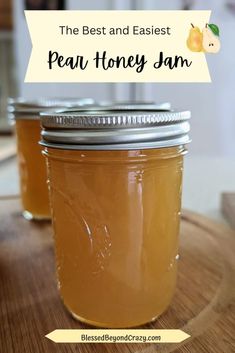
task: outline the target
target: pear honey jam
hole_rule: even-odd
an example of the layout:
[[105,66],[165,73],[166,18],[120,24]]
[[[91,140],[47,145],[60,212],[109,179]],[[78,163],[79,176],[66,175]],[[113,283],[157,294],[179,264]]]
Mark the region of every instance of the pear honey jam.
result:
[[48,99],[42,98],[35,100],[27,100],[20,98],[10,98],[8,108],[10,120],[14,121],[17,142],[17,150],[19,171],[21,200],[23,211],[23,216],[29,220],[36,219],[34,220],[51,219],[47,179],[47,175],[45,159],[42,155],[42,148],[39,144],[41,130],[39,113],[46,109],[60,107],[61,105],[71,107],[86,104],[92,104],[94,100],[88,99]]
[[176,284],[178,252],[178,238],[180,218],[183,159],[188,141],[190,111],[165,111],[137,106],[135,110],[120,107],[112,110],[102,109],[85,112],[68,110],[41,113],[42,133],[41,143],[47,161],[55,245],[58,286],[62,300],[74,318],[94,326],[112,328],[123,328],[134,327],[154,320],[167,309],[172,299]]

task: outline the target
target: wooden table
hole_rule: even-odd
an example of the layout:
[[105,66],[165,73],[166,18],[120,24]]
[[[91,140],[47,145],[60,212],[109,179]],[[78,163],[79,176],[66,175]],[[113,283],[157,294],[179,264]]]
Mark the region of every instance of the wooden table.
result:
[[15,199],[9,200],[0,200],[0,331],[0,353],[65,353],[74,352],[81,353],[90,352],[107,353],[115,352],[120,353],[141,352],[148,353],[157,352],[224,353],[235,353],[235,233],[224,226],[215,223],[199,215],[184,211],[182,216],[179,270],[177,290],[170,308],[154,323],[144,327],[149,328],[181,328],[192,336],[180,344],[161,344],[157,345],[143,344],[56,344],[47,339],[45,335],[57,328],[84,328],[89,327],[74,320],[67,312],[60,299],[56,286],[52,234],[50,223],[41,223],[29,222],[23,219],[20,213],[19,201]]

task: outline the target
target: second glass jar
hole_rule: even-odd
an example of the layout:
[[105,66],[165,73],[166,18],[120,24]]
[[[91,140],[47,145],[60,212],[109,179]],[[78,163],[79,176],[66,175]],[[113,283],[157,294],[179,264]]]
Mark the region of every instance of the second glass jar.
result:
[[21,199],[23,210],[23,216],[29,220],[35,220],[50,219],[51,217],[47,179],[47,173],[45,159],[42,155],[42,148],[39,144],[41,130],[39,113],[53,107],[54,108],[64,106],[70,107],[75,106],[91,105],[94,101],[88,98],[84,99],[74,99],[70,98],[64,99],[49,99],[43,98],[36,100],[27,100],[20,98],[11,98],[9,101],[9,116],[12,122],[14,120],[17,143],[17,150],[19,170],[20,188]]

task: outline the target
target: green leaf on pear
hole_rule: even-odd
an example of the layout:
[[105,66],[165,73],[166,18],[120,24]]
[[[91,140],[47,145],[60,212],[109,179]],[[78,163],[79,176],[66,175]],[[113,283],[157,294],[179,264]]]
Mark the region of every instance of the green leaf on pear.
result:
[[219,36],[219,27],[217,25],[213,24],[208,24],[209,29],[210,28],[214,35]]

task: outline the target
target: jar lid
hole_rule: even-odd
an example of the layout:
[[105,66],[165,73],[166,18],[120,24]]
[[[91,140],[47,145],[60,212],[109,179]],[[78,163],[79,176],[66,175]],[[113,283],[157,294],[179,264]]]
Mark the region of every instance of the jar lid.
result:
[[42,111],[47,110],[51,108],[66,108],[82,106],[95,104],[95,101],[91,98],[47,98],[43,97],[36,99],[29,100],[19,97],[17,98],[8,98],[8,112],[13,114],[17,114],[37,115]]
[[167,147],[181,145],[190,142],[188,134],[190,129],[189,120],[191,115],[189,111],[162,111],[154,109],[129,111],[121,109],[80,111],[70,109],[70,110],[43,112],[40,114],[42,127],[42,140],[40,143],[45,146],[64,149],[97,150],[115,150],[155,148]]
[[171,105],[169,102],[165,102],[159,103],[152,101],[128,101],[108,102],[102,101],[98,104],[102,107],[109,108],[111,111],[114,107],[115,109],[132,110],[155,110],[169,110],[171,109]]

